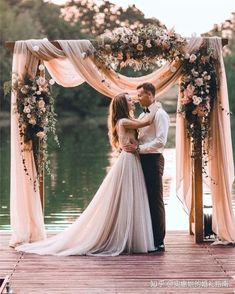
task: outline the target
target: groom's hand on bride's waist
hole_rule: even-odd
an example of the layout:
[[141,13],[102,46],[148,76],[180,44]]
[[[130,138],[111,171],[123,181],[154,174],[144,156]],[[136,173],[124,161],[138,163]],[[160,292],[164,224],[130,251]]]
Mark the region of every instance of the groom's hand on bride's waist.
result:
[[130,143],[125,145],[121,148],[126,152],[132,153],[136,153],[139,149],[138,150],[138,145],[136,144]]

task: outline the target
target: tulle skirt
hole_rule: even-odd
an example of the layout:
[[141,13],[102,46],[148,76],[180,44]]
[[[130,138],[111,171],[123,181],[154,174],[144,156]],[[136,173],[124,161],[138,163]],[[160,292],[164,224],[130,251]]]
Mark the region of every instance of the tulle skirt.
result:
[[54,236],[44,240],[25,244],[16,247],[16,250],[44,255],[60,255],[64,256],[71,255],[85,255],[114,256],[123,253],[145,253],[154,248],[153,234],[149,207],[143,172],[138,155],[133,154],[122,151],[114,165],[112,166],[92,200],[88,206],[77,220],[65,230]]

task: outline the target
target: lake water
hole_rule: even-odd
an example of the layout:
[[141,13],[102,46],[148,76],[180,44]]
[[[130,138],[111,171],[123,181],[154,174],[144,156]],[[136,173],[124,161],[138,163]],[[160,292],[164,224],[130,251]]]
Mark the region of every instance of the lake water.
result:
[[[60,139],[61,148],[59,149],[50,143],[50,151],[51,169],[52,177],[46,175],[45,182],[45,220],[46,228],[52,230],[60,230],[72,223],[82,212],[87,206],[97,190],[113,160],[111,149],[108,141],[106,125],[102,124],[100,126],[94,121],[81,124],[75,119],[71,119],[72,123],[62,121],[58,127],[58,135]],[[167,223],[167,229],[171,230],[182,229],[188,229],[188,219],[175,195],[175,155],[174,142],[175,128],[173,123],[170,129],[168,143],[166,147],[165,154],[166,163],[164,177],[164,194],[166,207]],[[0,186],[0,229],[6,230],[10,228],[9,205],[9,181],[10,169],[9,165],[10,161],[10,137],[9,126],[5,126],[1,127],[0,154],[0,165],[1,169]],[[232,140],[235,141],[235,135]],[[177,212],[177,218],[174,217]]]

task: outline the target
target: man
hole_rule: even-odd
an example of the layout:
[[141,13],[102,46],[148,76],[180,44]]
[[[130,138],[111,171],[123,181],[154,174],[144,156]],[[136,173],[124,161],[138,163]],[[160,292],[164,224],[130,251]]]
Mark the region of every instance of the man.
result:
[[[139,152],[142,167],[145,179],[149,202],[153,231],[155,249],[154,251],[160,252],[165,250],[164,240],[165,236],[165,211],[163,199],[163,185],[162,178],[164,166],[164,158],[162,154],[166,143],[169,126],[169,116],[160,106],[153,121],[149,126],[139,129],[139,133],[138,137],[139,141],[139,145],[130,144],[126,145],[123,149],[128,152]],[[155,87],[150,83],[145,83],[137,86],[138,96],[138,100],[141,106],[144,107],[144,111],[139,118],[143,118],[147,112],[151,111],[154,106],[155,100]]]

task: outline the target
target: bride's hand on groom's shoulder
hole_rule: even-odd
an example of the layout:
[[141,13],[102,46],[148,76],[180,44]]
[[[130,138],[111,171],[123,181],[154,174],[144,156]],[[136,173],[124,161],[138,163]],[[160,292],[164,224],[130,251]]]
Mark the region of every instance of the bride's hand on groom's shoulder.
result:
[[144,120],[149,123],[147,124],[150,125],[153,121],[155,117],[155,115],[159,107],[156,105],[155,104],[153,108],[152,106],[150,113],[147,113],[147,115],[145,115]]

